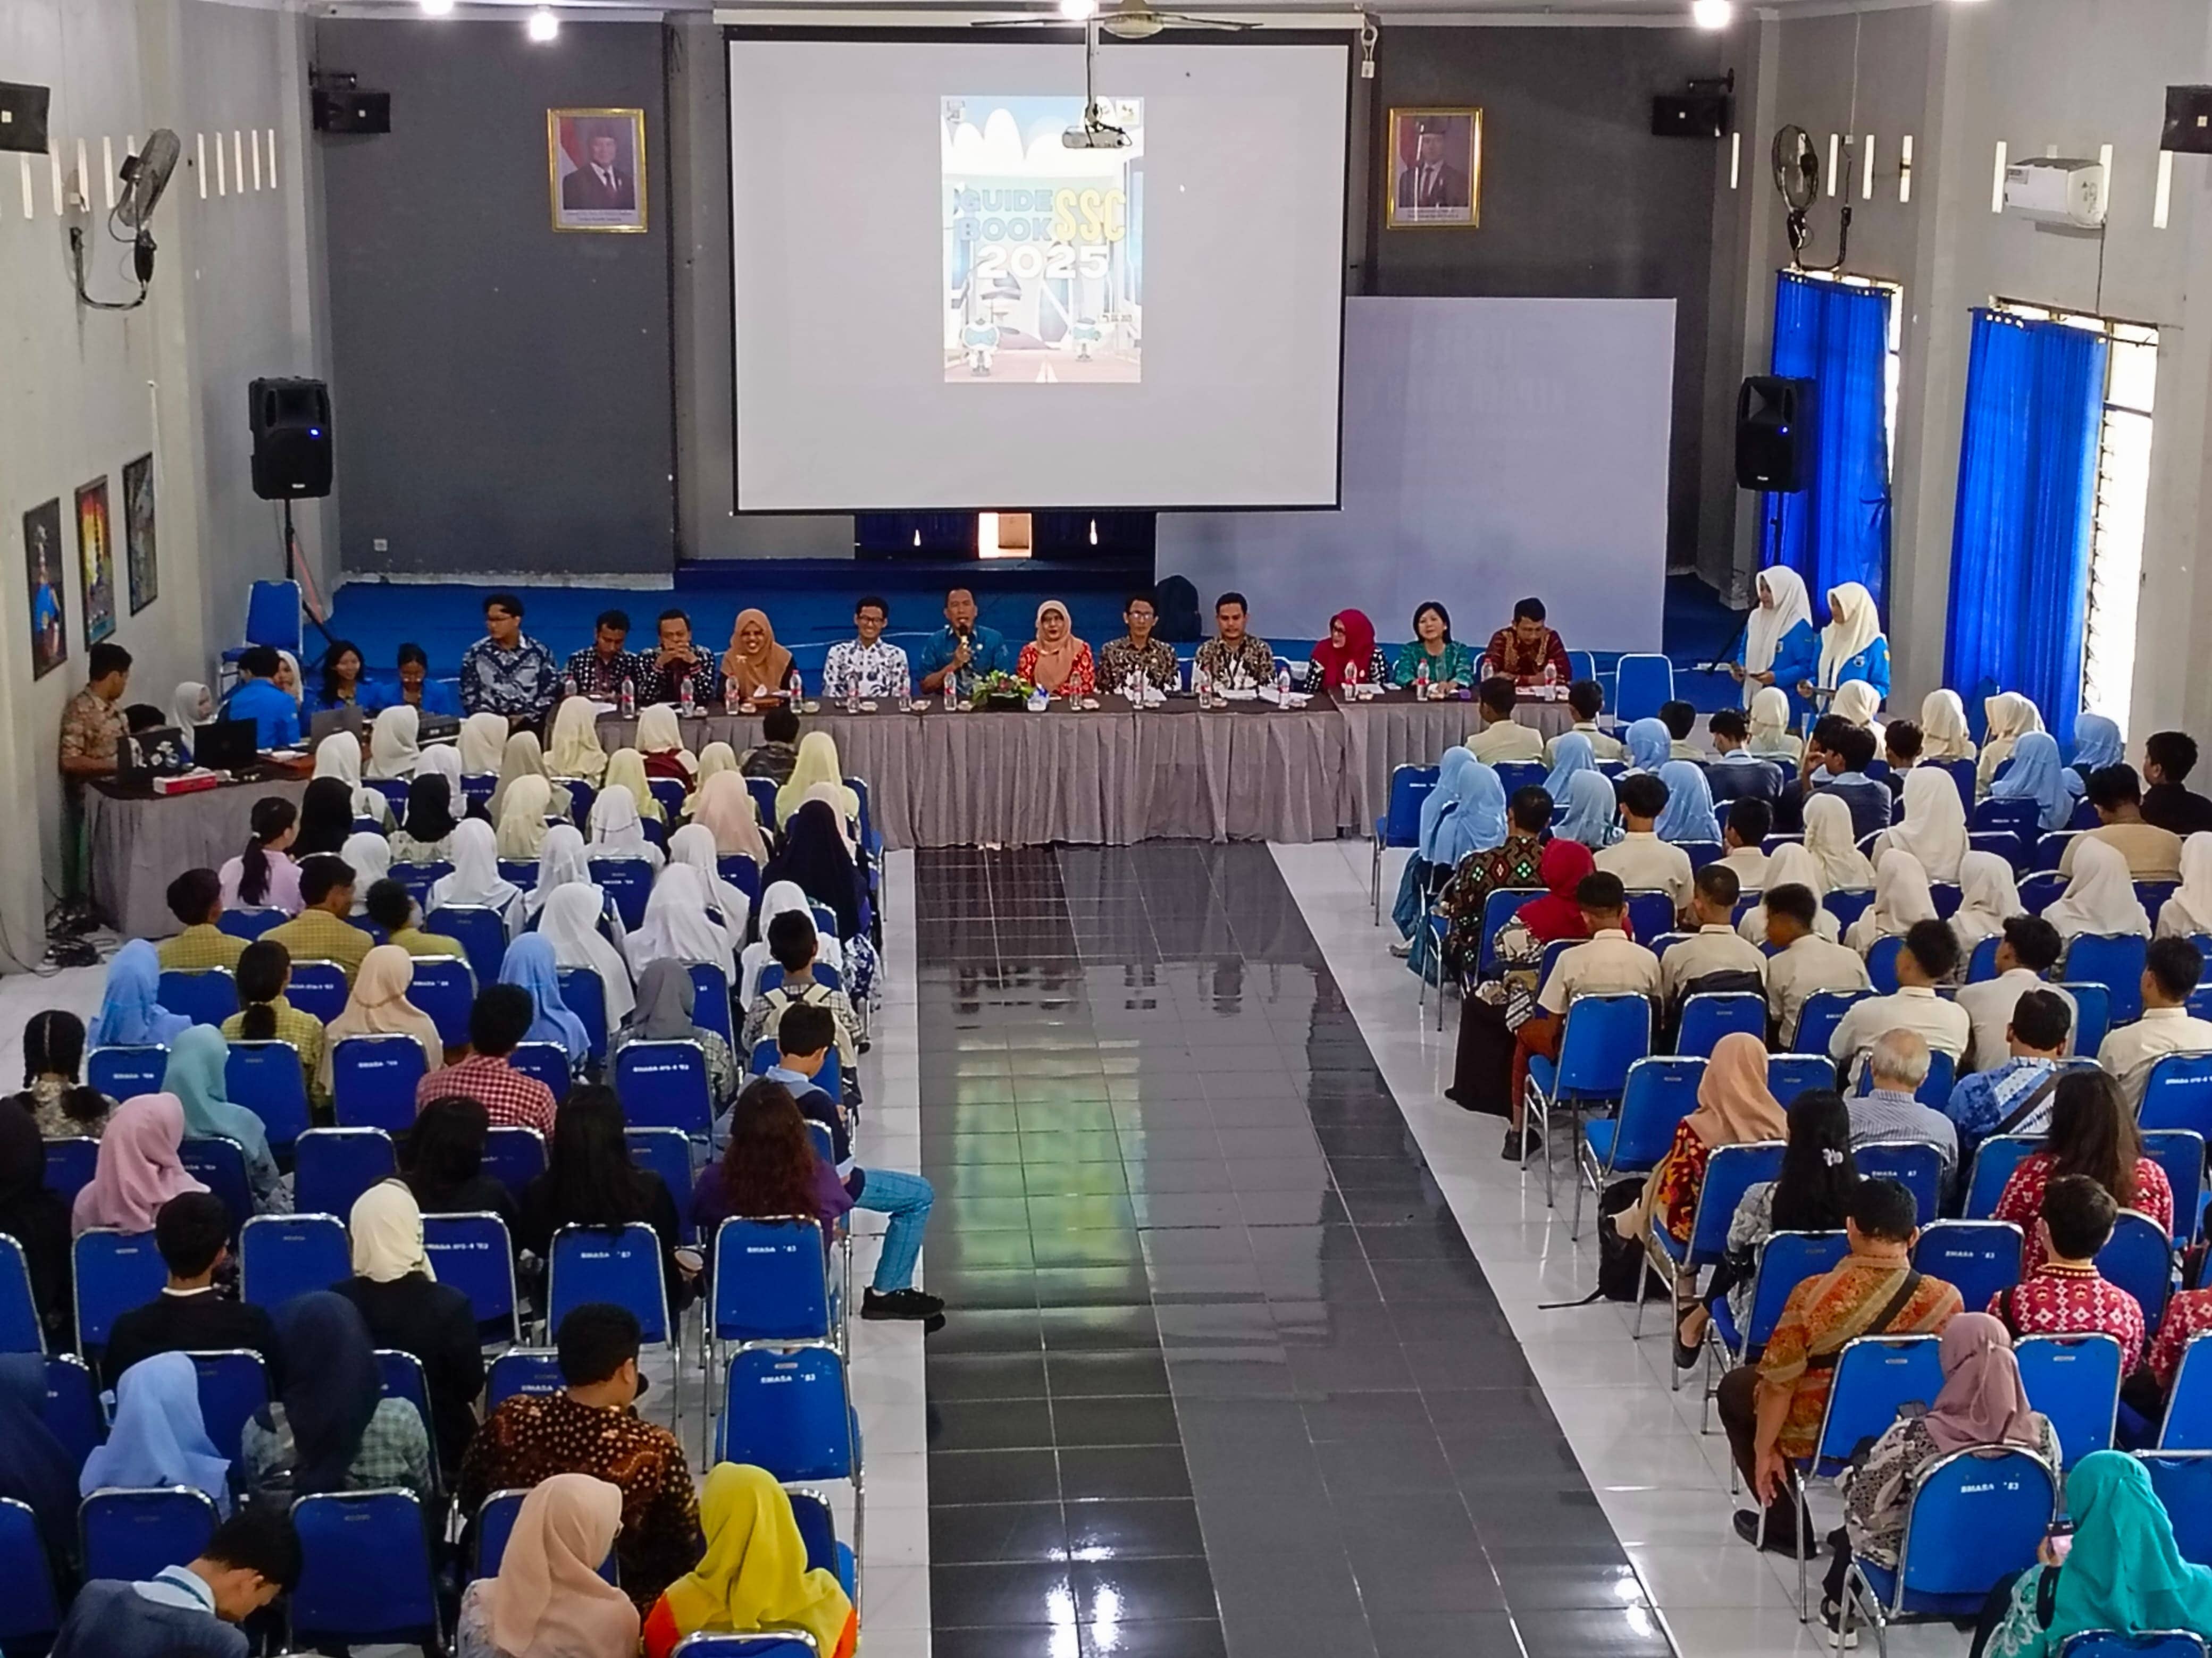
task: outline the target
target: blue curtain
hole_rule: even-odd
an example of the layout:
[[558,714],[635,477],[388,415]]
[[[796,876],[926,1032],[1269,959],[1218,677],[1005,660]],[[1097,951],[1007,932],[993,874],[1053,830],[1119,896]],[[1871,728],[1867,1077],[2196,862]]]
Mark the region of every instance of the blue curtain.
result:
[[1760,561],[1786,564],[1802,574],[1812,596],[1815,620],[1825,619],[1826,593],[1843,581],[1864,584],[1885,612],[1891,523],[1886,379],[1891,297],[1886,290],[1812,279],[1784,270],[1777,282],[1771,373],[1777,375],[1814,381],[1814,462],[1808,488],[1800,493],[1765,496],[1762,529],[1779,513],[1778,556]]
[[1977,309],[1968,368],[1952,556],[1946,650],[1946,680],[1978,711],[1983,698],[2002,689],[2021,693],[2035,702],[2062,748],[2069,748],[2080,704],[2089,554],[2107,347],[2103,337],[2057,322],[2021,321]]

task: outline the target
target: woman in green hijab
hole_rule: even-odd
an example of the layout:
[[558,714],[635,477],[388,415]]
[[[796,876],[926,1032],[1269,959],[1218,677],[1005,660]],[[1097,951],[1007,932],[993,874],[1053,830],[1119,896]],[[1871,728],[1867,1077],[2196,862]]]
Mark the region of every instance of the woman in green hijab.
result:
[[2042,1566],[2022,1573],[2014,1583],[2002,1617],[1975,1649],[1973,1658],[2051,1658],[2071,1636],[2095,1629],[2131,1633],[2179,1630],[2212,1637],[2212,1569],[2184,1562],[2178,1552],[2171,1524],[2142,1464],[2124,1452],[2100,1451],[2084,1457],[2066,1478],[2064,1495],[2076,1529],[2063,1564],[2051,1564],[2047,1546],[2039,1553]]
[[172,1039],[163,1087],[182,1102],[187,1139],[228,1137],[240,1145],[257,1210],[266,1212],[289,1207],[277,1199],[280,1176],[260,1117],[248,1108],[229,1101],[227,1095],[228,1041],[213,1027],[196,1024]]

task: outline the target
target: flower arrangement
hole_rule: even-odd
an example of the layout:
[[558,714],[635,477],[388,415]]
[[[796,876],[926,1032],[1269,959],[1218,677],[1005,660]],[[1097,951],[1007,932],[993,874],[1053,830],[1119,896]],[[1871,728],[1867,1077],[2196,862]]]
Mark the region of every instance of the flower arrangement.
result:
[[978,708],[1006,708],[1025,706],[1034,689],[1030,683],[1017,675],[1002,671],[995,671],[977,678],[971,699],[972,705]]

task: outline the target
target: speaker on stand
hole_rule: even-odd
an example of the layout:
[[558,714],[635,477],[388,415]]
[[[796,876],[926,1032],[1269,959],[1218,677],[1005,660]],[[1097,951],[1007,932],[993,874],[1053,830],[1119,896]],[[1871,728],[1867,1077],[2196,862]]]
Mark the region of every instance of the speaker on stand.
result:
[[[298,581],[299,568],[292,511],[293,500],[324,498],[330,494],[333,469],[333,437],[329,391],[325,382],[311,379],[262,378],[249,386],[249,426],[252,439],[250,481],[256,497],[282,502],[285,580]],[[307,606],[307,616],[327,641],[329,635],[319,615],[319,602]]]

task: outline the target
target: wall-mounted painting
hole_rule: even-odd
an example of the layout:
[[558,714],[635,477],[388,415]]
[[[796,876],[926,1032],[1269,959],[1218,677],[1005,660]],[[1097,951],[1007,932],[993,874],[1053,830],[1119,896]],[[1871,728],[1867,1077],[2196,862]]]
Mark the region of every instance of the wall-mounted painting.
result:
[[113,634],[117,627],[115,577],[109,524],[108,482],[105,475],[76,490],[76,501],[85,640],[88,646],[100,642]]
[[155,494],[153,456],[150,452],[125,464],[122,473],[131,611],[135,616],[156,600],[159,592],[155,521]]
[[34,677],[40,678],[66,660],[68,653],[64,594],[65,565],[60,502],[57,497],[26,513],[23,518]]

